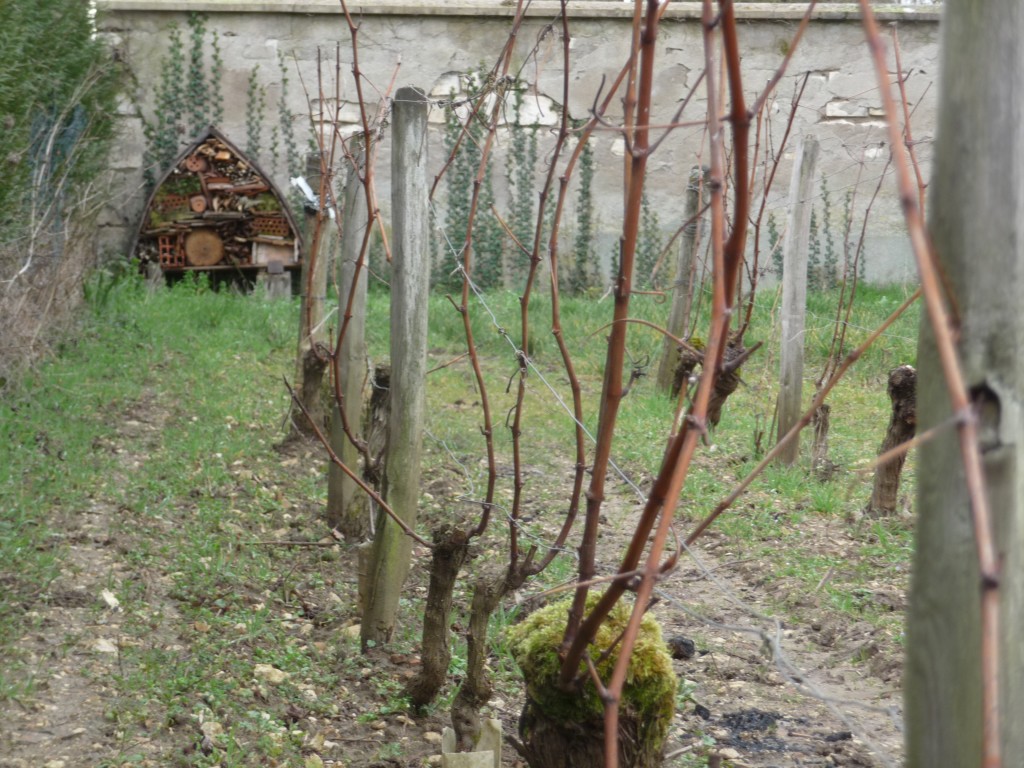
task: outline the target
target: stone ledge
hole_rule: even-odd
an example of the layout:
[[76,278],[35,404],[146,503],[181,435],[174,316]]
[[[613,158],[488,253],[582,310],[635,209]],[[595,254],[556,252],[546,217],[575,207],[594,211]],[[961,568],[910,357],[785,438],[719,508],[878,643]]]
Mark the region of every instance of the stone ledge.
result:
[[[320,0],[261,2],[250,0],[194,0],[190,2],[179,0],[96,0],[99,13],[137,13],[174,12],[327,15],[341,15],[341,3],[337,0]],[[512,17],[515,5],[506,0],[372,0],[364,3],[353,2],[348,5],[352,15],[435,16],[481,16]],[[737,2],[736,17],[745,20],[792,20],[801,18],[806,11],[806,3]],[[570,4],[571,18],[629,18],[632,14],[632,3],[619,0],[576,0]],[[875,5],[875,13],[879,21],[938,22],[941,17],[941,7],[929,6]],[[820,3],[813,18],[825,21],[852,21],[861,18],[857,3]],[[671,4],[666,12],[666,19],[699,19],[701,14],[701,2],[679,2]],[[528,17],[551,17],[561,8],[558,0],[534,0],[527,12]]]

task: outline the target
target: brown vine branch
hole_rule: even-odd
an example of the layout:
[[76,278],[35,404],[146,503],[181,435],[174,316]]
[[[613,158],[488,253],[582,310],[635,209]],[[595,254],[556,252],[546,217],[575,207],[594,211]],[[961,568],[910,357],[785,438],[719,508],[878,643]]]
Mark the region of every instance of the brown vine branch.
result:
[[[608,341],[598,428],[580,550],[579,578],[583,583],[594,577],[599,521],[619,406],[623,395],[623,370],[625,354],[626,328],[632,289],[631,283],[641,215],[643,186],[648,157],[649,132],[646,126],[649,121],[654,77],[655,45],[658,27],[658,2],[648,0],[646,15],[641,19],[639,1],[634,22],[634,51],[639,50],[639,55],[632,56],[638,79],[635,93],[627,86],[626,99],[627,127],[635,122],[631,152],[627,152],[629,168],[626,174],[626,203],[620,247],[619,272],[614,285],[614,321]],[[574,597],[563,645],[567,647],[560,673],[560,683],[567,687],[576,675],[583,653],[612,607],[604,597],[579,626],[574,626],[575,618],[583,616],[588,589],[579,586]],[[618,711],[606,708],[606,761],[616,761],[618,748],[610,749],[608,740],[617,738]],[[612,691],[621,691],[621,682],[615,688],[617,676],[613,673]],[[614,583],[605,595],[621,592]],[[635,119],[631,117],[635,103]]]
[[312,426],[315,435],[327,453],[333,464],[337,466],[365,492],[402,530],[408,536],[421,545],[430,549],[432,545],[417,533],[393,511],[386,501],[355,472],[345,464],[333,449],[328,438],[313,419],[309,419],[309,413],[289,382],[285,380],[285,385],[293,401],[307,418]]
[[[559,179],[559,189],[547,245],[551,294],[551,331],[555,339],[570,388],[573,405],[575,460],[572,489],[566,515],[554,542],[538,565],[538,569],[546,567],[563,548],[570,532],[576,524],[586,469],[586,437],[583,424],[582,389],[561,326],[561,306],[559,286],[559,258],[558,235],[571,177],[576,164],[591,133],[611,103],[629,70],[627,65],[621,69],[603,102],[599,105],[596,96],[591,117],[580,132],[579,140]],[[543,223],[555,177],[556,162],[551,161],[540,197],[536,219],[534,251],[539,255],[542,243]],[[567,102],[569,90],[569,31],[566,10],[567,0],[562,0],[563,48],[563,99]],[[560,154],[568,135],[568,124],[562,120],[555,150],[556,157]],[[578,611],[571,610],[567,626],[573,633],[582,619],[582,608]]]

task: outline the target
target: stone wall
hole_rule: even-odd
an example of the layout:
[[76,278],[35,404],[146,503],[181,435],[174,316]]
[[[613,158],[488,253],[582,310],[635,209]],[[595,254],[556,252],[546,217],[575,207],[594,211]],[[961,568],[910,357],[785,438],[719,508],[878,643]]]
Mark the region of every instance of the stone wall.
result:
[[[168,49],[168,26],[186,27],[186,9],[204,13],[208,30],[216,30],[225,65],[221,81],[224,109],[223,131],[245,148],[247,83],[254,67],[267,92],[267,117],[277,121],[280,86],[279,51],[289,59],[288,113],[303,149],[309,145],[309,115],[319,110],[315,97],[308,101],[299,80],[316,97],[318,53],[323,58],[327,92],[333,93],[334,55],[339,45],[343,80],[340,114],[353,130],[358,117],[351,75],[352,48],[338,1],[294,2],[99,0],[98,24],[131,70],[136,88],[122,106],[122,140],[113,162],[120,202],[105,215],[105,242],[122,250],[129,241],[142,207],[143,119],[151,119],[157,106],[153,102]],[[760,186],[767,146],[778,146],[797,87],[808,74],[786,157],[790,157],[801,133],[813,133],[823,145],[820,170],[837,215],[849,190],[855,191],[854,210],[863,211],[882,174],[890,171],[881,104],[854,5],[823,5],[778,87],[761,137],[758,178]],[[360,65],[370,99],[394,84],[419,86],[439,102],[446,100],[460,73],[492,63],[506,40],[512,6],[500,0],[443,0],[435,3],[376,0],[358,8]],[[572,73],[567,109],[574,118],[586,117],[605,78],[613,77],[629,51],[631,3],[593,0],[570,3]],[[934,121],[938,51],[938,11],[924,7],[880,6],[882,21],[896,22],[918,153],[927,174]],[[554,24],[558,2],[534,0],[529,19],[517,38],[515,64],[534,90],[526,108],[543,128],[554,124],[562,101],[560,25]],[[659,38],[655,123],[667,121],[704,69],[699,2],[670,5]],[[739,3],[746,92],[751,100],[780,63],[804,9],[803,4]],[[675,129],[651,160],[650,197],[664,228],[670,232],[681,223],[681,191],[691,165],[701,162],[704,131],[698,124]],[[880,281],[913,279],[893,182],[889,178],[873,205],[867,240],[868,277]],[[611,127],[595,137],[597,206],[604,258],[612,251],[620,215],[624,143]],[[788,199],[789,161],[780,166],[768,203],[782,224]],[[389,158],[386,139],[379,159],[380,203],[387,211]],[[430,113],[438,140],[430,163],[438,170],[444,160],[440,140],[443,111],[439,106]],[[700,87],[681,119],[699,121],[705,104]],[[287,172],[264,156],[261,164],[284,186]],[[842,239],[841,222],[835,221],[836,241]],[[496,173],[499,188],[504,166],[499,162]]]

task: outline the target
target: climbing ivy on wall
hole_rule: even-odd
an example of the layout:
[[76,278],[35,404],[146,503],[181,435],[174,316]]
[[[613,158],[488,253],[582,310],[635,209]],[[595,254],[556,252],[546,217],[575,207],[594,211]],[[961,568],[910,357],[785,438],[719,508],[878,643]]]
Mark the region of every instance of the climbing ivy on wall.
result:
[[224,63],[218,34],[215,30],[212,34],[211,47],[210,80],[209,94],[211,101],[211,121],[213,125],[220,126],[223,121],[223,96],[221,86],[224,69]]
[[645,189],[642,197],[640,230],[637,245],[634,281],[634,287],[640,290],[652,290],[656,288],[652,276],[663,247],[663,237],[660,227],[660,217],[652,205]]
[[262,131],[265,120],[266,104],[266,90],[259,80],[259,69],[258,65],[251,69],[248,81],[246,117],[246,132],[247,136],[246,151],[251,157],[259,157],[262,144]]
[[[538,126],[523,124],[523,108],[526,89],[524,83],[515,83],[512,88],[512,121],[508,127],[509,143],[505,172],[509,198],[507,222],[511,231],[520,244],[528,250],[532,247],[536,222],[534,202],[538,195],[536,175],[538,144]],[[513,281],[520,277],[528,266],[527,257],[515,243],[510,241],[506,250],[508,270]]]
[[182,85],[184,78],[184,48],[179,27],[173,24],[168,30],[168,51],[162,63],[160,80],[156,93],[156,110],[153,118],[144,122],[144,132],[147,148],[144,164],[144,173],[148,185],[153,186],[158,175],[172,163],[178,152],[180,128],[184,111],[184,94]]
[[442,290],[454,290],[461,282],[461,276],[453,271],[463,259],[463,248],[469,220],[473,169],[472,155],[473,151],[472,142],[464,139],[458,152],[452,157],[461,136],[463,124],[455,108],[456,94],[452,92],[445,113],[444,142],[446,156],[453,158],[446,175],[446,199],[443,220],[444,236],[440,251],[440,258],[435,265],[434,286]]
[[[224,116],[222,82],[225,68],[218,32],[209,30],[204,16],[193,12],[188,15],[185,33],[177,24],[167,28],[168,48],[160,67],[160,80],[155,94],[152,118],[144,120],[144,135],[146,140],[145,177],[150,186],[169,168],[182,149],[210,124],[221,128]],[[284,53],[278,52],[280,86],[276,122],[268,121],[267,91],[257,66],[249,74],[246,113],[246,152],[265,167],[276,171],[283,153],[289,175],[300,175],[304,170],[295,135],[292,116],[287,107],[288,66]]]
[[187,84],[185,100],[189,119],[189,136],[196,136],[209,122],[208,109],[212,102],[205,71],[205,48],[204,41],[206,28],[204,19],[197,14],[191,13],[188,20],[190,43]]
[[287,60],[283,52],[278,51],[278,61],[280,77],[280,85],[278,105],[278,110],[280,121],[280,131],[284,144],[285,158],[288,171],[291,176],[296,176],[301,174],[303,170],[303,164],[297,146],[292,116],[287,106],[288,88],[289,79],[288,74],[289,70]]
[[[491,290],[520,283],[529,266],[529,258],[515,241],[528,250],[533,246],[535,225],[535,201],[539,192],[536,172],[538,153],[537,125],[525,125],[522,120],[525,84],[514,81],[500,94],[511,101],[507,105],[508,122],[503,126],[503,147],[507,147],[504,162],[504,197],[500,214],[512,235],[507,233],[495,213],[499,201],[495,193],[495,160],[492,154],[483,173],[472,234],[473,256],[472,280],[481,288]],[[451,290],[461,284],[461,275],[452,273],[463,256],[461,252],[468,226],[474,186],[479,167],[486,127],[483,119],[465,117],[474,101],[496,91],[486,89],[488,73],[481,67],[465,76],[465,93],[451,93],[445,109],[444,145],[447,157],[460,145],[445,176],[446,200],[442,217],[444,234],[435,239],[437,246],[432,283],[436,289]]]
[[[443,257],[435,267],[435,287],[450,291],[461,284],[461,275],[453,272],[457,261],[461,263],[464,257],[463,250],[469,225],[474,187],[482,156],[481,145],[487,130],[482,118],[461,117],[456,105],[473,103],[481,94],[481,83],[485,82],[485,76],[481,68],[466,76],[467,97],[460,100],[451,92],[446,116],[444,142],[448,156],[459,146],[446,175],[446,210],[444,220],[447,242],[442,246]],[[472,278],[475,284],[486,291],[503,285],[503,266],[504,232],[493,211],[495,198],[492,167],[489,162],[483,174],[472,231]]]
[[581,151],[579,163],[579,175],[576,199],[576,230],[573,244],[572,265],[567,287],[570,294],[582,294],[600,285],[599,267],[594,242],[594,214],[593,183],[595,168],[593,146],[588,140]]

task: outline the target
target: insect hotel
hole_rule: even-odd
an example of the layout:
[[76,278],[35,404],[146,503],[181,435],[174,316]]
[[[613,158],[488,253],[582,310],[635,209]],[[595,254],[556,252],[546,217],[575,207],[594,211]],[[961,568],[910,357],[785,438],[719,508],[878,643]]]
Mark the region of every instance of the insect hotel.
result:
[[252,284],[261,273],[273,275],[296,274],[301,266],[299,230],[280,192],[260,169],[212,126],[183,153],[157,184],[145,208],[133,252],[145,269],[159,268],[165,276],[179,276],[190,271],[233,274]]

